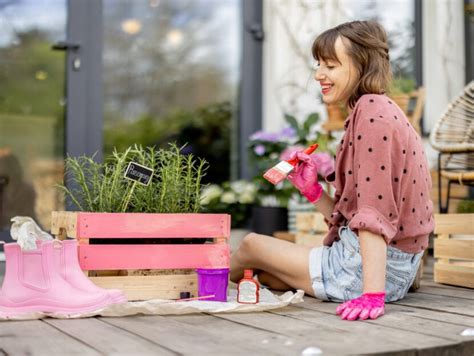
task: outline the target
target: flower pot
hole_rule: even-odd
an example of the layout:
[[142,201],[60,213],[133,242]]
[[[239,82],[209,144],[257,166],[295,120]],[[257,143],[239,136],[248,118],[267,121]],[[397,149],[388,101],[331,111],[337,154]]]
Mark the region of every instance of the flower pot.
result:
[[271,236],[275,231],[288,231],[288,212],[287,208],[279,207],[268,207],[254,206],[252,209],[252,231],[257,233]]
[[227,292],[229,272],[229,268],[222,269],[197,269],[198,291],[199,297],[214,295],[214,297],[204,299],[202,300],[209,301],[216,301],[227,302]]

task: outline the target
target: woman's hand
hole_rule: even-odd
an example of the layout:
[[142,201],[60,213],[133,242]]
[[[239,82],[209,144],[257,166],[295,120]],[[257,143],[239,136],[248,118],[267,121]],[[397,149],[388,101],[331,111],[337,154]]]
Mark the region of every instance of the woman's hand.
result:
[[317,165],[310,156],[302,152],[294,152],[289,159],[297,158],[299,162],[293,171],[288,175],[288,179],[300,192],[303,195],[307,198],[309,202],[314,203],[320,199],[323,192],[323,189],[321,185],[318,181],[318,174]]
[[352,321],[357,319],[361,320],[372,319],[376,319],[384,314],[385,298],[385,292],[380,292],[376,293],[365,293],[361,296],[355,299],[346,302],[342,304],[337,307],[336,312],[339,315],[341,315],[341,319],[346,320]]

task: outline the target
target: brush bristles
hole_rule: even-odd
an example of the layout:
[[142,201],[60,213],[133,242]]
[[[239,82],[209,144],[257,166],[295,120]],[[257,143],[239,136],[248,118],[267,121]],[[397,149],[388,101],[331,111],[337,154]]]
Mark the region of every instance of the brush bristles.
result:
[[267,171],[263,176],[266,180],[275,185],[279,183],[284,180],[287,176],[294,168],[294,166],[285,161],[282,161],[272,168]]

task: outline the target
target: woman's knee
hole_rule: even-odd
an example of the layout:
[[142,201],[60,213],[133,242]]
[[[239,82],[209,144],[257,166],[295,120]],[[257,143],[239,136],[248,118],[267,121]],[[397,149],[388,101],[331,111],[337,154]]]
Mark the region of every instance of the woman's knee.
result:
[[253,259],[254,250],[256,249],[256,246],[258,238],[258,234],[254,233],[249,233],[242,239],[241,243],[237,252],[240,256],[239,256],[241,260],[246,260],[248,261]]

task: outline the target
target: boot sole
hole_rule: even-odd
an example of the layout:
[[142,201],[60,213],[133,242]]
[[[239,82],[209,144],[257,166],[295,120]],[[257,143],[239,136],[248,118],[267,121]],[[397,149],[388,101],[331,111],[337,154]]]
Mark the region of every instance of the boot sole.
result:
[[17,305],[8,306],[0,305],[0,317],[18,317],[26,314],[33,313],[58,314],[67,316],[86,313],[97,312],[115,303],[109,297],[107,300],[95,303],[91,305],[78,307],[54,306],[51,305],[51,301],[45,301],[32,304],[30,300],[26,306],[25,303],[11,303]]

